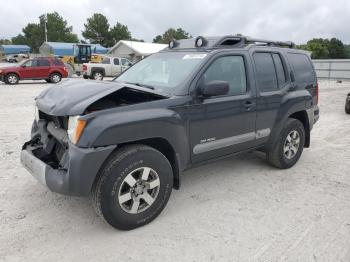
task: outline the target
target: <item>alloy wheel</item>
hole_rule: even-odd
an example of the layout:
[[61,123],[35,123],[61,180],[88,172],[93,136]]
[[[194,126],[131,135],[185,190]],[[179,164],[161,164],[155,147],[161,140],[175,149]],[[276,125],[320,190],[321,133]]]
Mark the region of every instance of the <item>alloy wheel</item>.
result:
[[298,131],[294,130],[287,135],[284,145],[283,149],[284,155],[289,160],[294,158],[297,153],[299,149],[300,143],[300,135]]
[[159,192],[160,186],[160,182],[159,175],[152,168],[146,167],[141,167],[129,173],[124,179],[119,190],[118,197],[118,202],[121,208],[126,212],[130,214],[138,214],[146,210],[153,204],[157,197]]

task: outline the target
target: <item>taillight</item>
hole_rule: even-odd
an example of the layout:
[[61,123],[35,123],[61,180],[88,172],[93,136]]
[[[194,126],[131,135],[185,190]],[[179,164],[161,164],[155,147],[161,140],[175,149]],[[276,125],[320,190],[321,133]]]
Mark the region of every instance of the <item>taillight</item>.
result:
[[318,105],[319,101],[319,85],[317,81],[316,88],[316,105]]
[[85,65],[83,65],[83,71],[87,71],[87,66]]

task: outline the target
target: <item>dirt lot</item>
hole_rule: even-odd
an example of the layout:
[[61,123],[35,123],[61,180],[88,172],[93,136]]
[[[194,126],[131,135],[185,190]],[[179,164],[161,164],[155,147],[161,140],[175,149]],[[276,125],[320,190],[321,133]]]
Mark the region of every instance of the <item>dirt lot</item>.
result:
[[0,261],[187,261],[337,261],[350,262],[350,116],[344,113],[345,94],[350,91],[350,83],[337,84],[330,82],[321,82],[321,118],[312,133],[312,147],[304,151],[303,155],[296,167],[285,171],[277,170],[267,165],[262,155],[255,153],[249,153],[197,168],[184,174],[181,191],[174,191],[167,206],[161,215],[151,224],[130,232],[117,231],[103,222],[95,214],[89,199],[64,196],[50,192],[27,173],[19,162],[20,147],[28,138],[34,113],[33,98],[49,84],[29,82],[12,87],[0,85]]

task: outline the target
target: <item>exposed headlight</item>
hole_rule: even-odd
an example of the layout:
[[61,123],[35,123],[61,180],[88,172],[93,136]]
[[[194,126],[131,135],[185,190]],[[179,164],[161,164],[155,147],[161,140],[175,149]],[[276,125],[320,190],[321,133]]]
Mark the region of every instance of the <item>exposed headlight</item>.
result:
[[68,130],[67,130],[70,141],[74,144],[76,144],[79,140],[81,136],[86,125],[86,121],[84,120],[78,119],[81,117],[79,116],[70,116],[68,122]]

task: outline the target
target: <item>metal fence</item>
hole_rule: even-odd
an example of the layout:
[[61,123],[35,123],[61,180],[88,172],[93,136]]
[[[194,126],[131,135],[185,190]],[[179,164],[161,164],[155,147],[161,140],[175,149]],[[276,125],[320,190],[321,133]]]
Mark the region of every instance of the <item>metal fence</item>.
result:
[[313,60],[317,75],[319,79],[343,80],[350,80],[350,59],[333,59],[331,60]]

